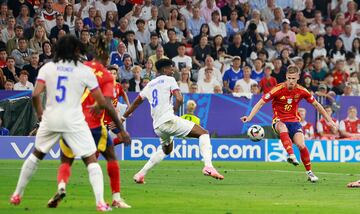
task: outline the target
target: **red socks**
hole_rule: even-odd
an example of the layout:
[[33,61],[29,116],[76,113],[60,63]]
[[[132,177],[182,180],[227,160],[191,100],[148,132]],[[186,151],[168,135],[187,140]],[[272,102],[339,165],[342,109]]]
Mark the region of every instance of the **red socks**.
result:
[[58,175],[57,180],[59,184],[62,180],[64,183],[68,183],[69,178],[71,174],[71,166],[67,163],[63,163],[59,166],[58,171]]
[[292,145],[292,141],[289,136],[288,132],[284,132],[280,133],[280,138],[284,148],[287,152],[289,155],[294,154],[294,153]]
[[302,163],[303,161],[304,166],[307,171],[310,171],[311,170],[311,166],[310,157],[308,150],[306,147],[304,147],[300,149],[299,147]]
[[107,171],[110,178],[110,184],[112,192],[113,193],[119,193],[120,191],[120,168],[118,163],[115,159],[115,161],[111,161],[107,162]]

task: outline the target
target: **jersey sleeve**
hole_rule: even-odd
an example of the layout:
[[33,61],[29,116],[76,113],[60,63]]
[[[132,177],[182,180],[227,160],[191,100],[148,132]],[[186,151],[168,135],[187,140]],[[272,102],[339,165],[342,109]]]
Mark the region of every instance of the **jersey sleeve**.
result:
[[143,100],[147,99],[147,98],[149,94],[149,92],[150,88],[148,83],[139,94],[139,95],[142,99]]
[[302,91],[303,97],[308,103],[312,104],[315,100],[315,99],[311,93],[306,89],[304,88]]
[[262,96],[262,100],[267,103],[268,102],[269,102],[277,96],[280,92],[282,88],[281,84],[280,86],[278,86],[274,88],[269,92],[265,94]]
[[84,72],[84,76],[83,81],[86,87],[91,91],[92,91],[97,88],[99,87],[99,85],[97,79],[95,75],[92,71],[91,68],[89,69],[85,69],[88,71]]
[[170,89],[172,94],[173,92],[179,90],[179,87],[176,81],[175,82],[175,78],[170,78]]
[[100,87],[102,92],[105,97],[109,97],[113,98],[115,94],[114,91],[115,90],[114,85],[114,80],[112,76],[107,70],[104,70],[102,71],[103,75],[102,77],[97,76],[98,79],[101,78],[100,82],[99,80]]
[[37,77],[37,81],[45,83],[46,81],[46,70],[49,70],[46,68],[50,65],[46,64],[44,66],[39,69],[39,72]]

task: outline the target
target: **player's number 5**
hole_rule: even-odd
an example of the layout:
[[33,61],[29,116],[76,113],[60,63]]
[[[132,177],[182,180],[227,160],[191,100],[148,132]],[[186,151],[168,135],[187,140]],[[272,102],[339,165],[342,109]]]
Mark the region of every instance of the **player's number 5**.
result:
[[152,104],[151,104],[154,109],[158,104],[158,93],[157,89],[154,89],[152,92]]
[[58,77],[57,86],[57,90],[60,91],[60,95],[57,95],[56,97],[56,101],[59,103],[63,102],[65,100],[66,96],[66,88],[64,84],[68,79],[68,77],[66,76],[60,76]]

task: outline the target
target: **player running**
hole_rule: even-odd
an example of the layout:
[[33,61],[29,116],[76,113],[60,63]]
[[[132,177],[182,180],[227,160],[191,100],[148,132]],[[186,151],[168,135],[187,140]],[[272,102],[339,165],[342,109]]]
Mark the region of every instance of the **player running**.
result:
[[[82,102],[82,109],[85,116],[85,119],[90,129],[98,151],[104,156],[107,161],[107,171],[110,178],[110,184],[112,192],[112,207],[119,208],[131,208],[120,196],[120,170],[114,149],[113,143],[103,123],[103,120],[105,112],[101,111],[96,114],[93,113],[93,108],[96,104],[95,100],[87,90],[81,98]],[[125,144],[131,144],[130,139],[128,135],[125,131],[118,117],[112,102],[114,97],[114,80],[112,74],[99,62],[106,63],[108,59],[107,51],[99,51],[105,49],[102,44],[100,35],[97,39],[97,48],[96,61],[85,62],[84,64],[90,67],[93,71],[97,79],[100,88],[104,96],[109,110],[106,111],[108,116],[114,123],[117,128],[118,132]],[[66,191],[65,191],[71,172],[71,166],[75,157],[75,156],[65,139],[65,141],[60,141],[61,153],[61,164],[58,170],[58,191],[53,198],[50,199],[48,203],[48,207],[56,208],[60,201],[65,197]]]
[[298,114],[298,106],[300,101],[304,99],[315,107],[335,130],[337,126],[323,108],[306,89],[296,83],[298,82],[300,75],[300,69],[295,66],[289,66],[286,73],[286,82],[278,84],[270,92],[263,95],[263,96],[253,108],[249,116],[245,116],[240,119],[245,123],[252,120],[252,119],[262,107],[266,103],[272,100],[272,106],[274,114],[272,126],[274,130],[280,137],[282,143],[288,155],[287,161],[295,166],[299,165],[293,150],[292,143],[296,144],[300,151],[301,159],[305,167],[307,176],[309,181],[314,182],[318,181],[318,179],[311,170],[310,156],[304,142],[304,136],[300,122],[300,118]]
[[[36,85],[32,95],[33,103],[39,119],[42,119],[36,135],[34,151],[25,161],[22,167],[16,189],[9,202],[14,205],[20,204],[25,188],[38,167],[39,163],[60,138],[65,139],[68,145],[76,156],[80,156],[83,160],[88,170],[90,182],[92,186],[96,200],[97,211],[109,211],[112,209],[105,203],[103,195],[104,187],[102,171],[95,154],[96,150],[95,143],[81,109],[81,96],[86,88],[90,91],[91,95],[96,101],[101,108],[107,108],[106,102],[99,88],[98,83],[94,74],[90,68],[79,62],[80,56],[85,53],[82,43],[75,36],[66,35],[59,40],[55,48],[55,53],[54,62],[50,62],[44,65],[39,71]],[[44,112],[42,108],[40,94],[46,90],[46,107]]]
[[[168,59],[161,59],[155,64],[160,76],[159,76],[148,83],[146,87],[141,91],[139,95],[124,114],[122,119],[124,120],[129,117],[144,100],[148,98],[151,108],[151,115],[153,119],[153,125],[155,133],[159,136],[162,147],[151,156],[149,160],[141,170],[134,176],[134,180],[138,183],[144,183],[144,177],[149,170],[164,159],[166,155],[169,155],[173,149],[173,137],[192,137],[199,138],[200,152],[204,160],[205,166],[202,171],[206,176],[210,176],[217,179],[223,179],[224,177],[216,171],[212,164],[212,148],[208,131],[204,130],[201,126],[197,125],[193,122],[181,118],[175,115],[183,101],[183,98],[178,86],[173,76],[173,62]],[[175,106],[173,106],[172,101],[174,95],[176,99]]]

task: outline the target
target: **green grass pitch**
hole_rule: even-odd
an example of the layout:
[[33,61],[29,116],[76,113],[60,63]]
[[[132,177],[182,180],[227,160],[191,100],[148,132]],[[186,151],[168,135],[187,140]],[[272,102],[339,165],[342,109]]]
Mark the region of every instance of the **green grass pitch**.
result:
[[[294,167],[286,163],[224,162],[216,162],[215,165],[225,177],[224,181],[220,181],[201,175],[202,163],[199,161],[164,161],[154,168],[146,177],[146,184],[140,185],[133,182],[132,177],[143,165],[145,161],[124,161],[120,163],[121,167],[122,196],[133,208],[127,210],[123,209],[116,209],[111,213],[158,213],[221,213],[225,214],[246,213],[335,213],[360,213],[360,205],[359,201],[360,189],[346,189],[347,182],[360,179],[360,163],[317,163],[313,164],[314,171],[321,181],[315,184],[307,182],[302,166]],[[23,161],[7,161],[1,160],[0,165],[0,213],[8,214],[29,213],[74,213],[78,214],[87,213],[96,213],[94,199],[87,176],[87,172],[81,161],[76,161],[73,168],[65,200],[55,209],[46,208],[47,201],[56,192],[56,177],[58,161],[46,161],[42,162],[36,174],[31,181],[27,188],[21,205],[16,207],[10,206],[8,200],[15,187]],[[111,194],[109,186],[109,180],[106,174],[105,162],[101,161],[102,166],[105,177],[105,198],[109,203],[111,199]]]

